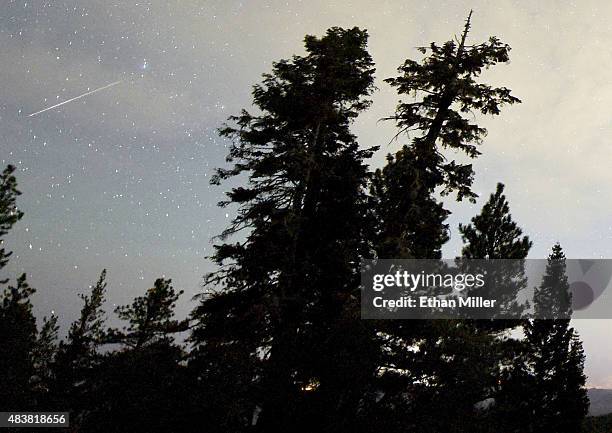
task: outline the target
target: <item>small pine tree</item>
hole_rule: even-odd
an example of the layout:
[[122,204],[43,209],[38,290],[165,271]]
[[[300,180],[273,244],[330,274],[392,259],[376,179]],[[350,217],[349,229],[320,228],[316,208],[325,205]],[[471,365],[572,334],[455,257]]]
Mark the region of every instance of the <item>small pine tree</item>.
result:
[[[460,224],[459,228],[464,244],[462,251],[462,257],[466,259],[510,259],[511,261],[496,262],[495,269],[496,280],[493,288],[489,283],[481,289],[482,292],[495,293],[499,310],[498,317],[519,318],[524,308],[519,305],[517,295],[524,288],[527,281],[524,272],[523,260],[527,257],[532,244],[528,236],[523,236],[523,231],[512,218],[508,202],[504,194],[504,184],[498,183],[495,193],[491,194],[489,199],[483,207],[480,214],[472,218],[471,223],[467,225]],[[487,324],[499,330],[519,326],[521,322],[513,321],[495,321]],[[476,296],[480,293],[475,289],[470,294]]]
[[[508,337],[503,333],[519,326],[523,323],[520,319],[523,309],[517,302],[517,295],[526,285],[523,262],[528,254],[532,244],[512,217],[509,204],[504,194],[504,185],[498,182],[495,193],[492,193],[479,214],[473,217],[468,225],[459,224],[459,231],[463,238],[462,258],[469,259],[462,262],[465,270],[473,274],[487,272],[489,265],[484,261],[502,259],[493,264],[496,280],[479,290],[473,290],[468,294],[473,296],[494,294],[500,305],[499,315],[518,319],[475,320],[465,320],[457,323],[457,327],[463,330],[465,338],[462,350],[472,355],[463,357],[463,370],[480,371],[481,375],[475,374],[476,380],[465,385],[469,390],[458,391],[465,394],[469,392],[480,401],[490,400],[493,404],[480,414],[480,423],[484,431],[496,431],[496,426],[502,431],[505,419],[519,416],[517,411],[510,402],[510,388],[502,378],[510,375],[508,371],[513,369],[519,345],[515,339]],[[478,341],[479,347],[472,346],[474,341]]]
[[106,270],[103,270],[96,284],[90,287],[89,295],[80,294],[83,305],[78,319],[71,324],[66,341],[60,342],[56,360],[55,377],[52,395],[55,405],[58,409],[65,408],[71,408],[71,423],[77,426],[81,424],[86,413],[95,405],[96,397],[95,383],[96,379],[96,369],[100,364],[102,358],[100,349],[106,340],[105,325],[106,315],[102,307],[105,301],[106,285]]
[[534,306],[536,319],[527,322],[524,328],[527,359],[523,376],[527,378],[526,385],[522,391],[525,401],[526,418],[530,432],[551,431],[566,433],[579,433],[588,409],[588,401],[585,388],[584,359],[582,345],[576,332],[570,325],[571,309],[571,295],[566,273],[565,255],[560,245],[556,243],[549,256],[545,274],[541,284],[534,294]]
[[177,292],[173,288],[169,279],[157,279],[153,287],[148,290],[145,296],[138,297],[129,305],[116,307],[115,312],[119,318],[129,323],[121,330],[113,329],[108,332],[110,341],[119,342],[135,350],[139,350],[145,346],[154,344],[164,341],[170,341],[170,334],[186,330],[186,322],[180,322],[174,318],[174,311],[178,298],[185,292],[181,290]]
[[522,230],[512,218],[507,200],[504,194],[504,187],[503,183],[498,183],[495,193],[491,195],[488,201],[483,207],[481,213],[473,218],[470,225],[459,224],[459,228],[464,244],[462,251],[462,257],[470,259],[525,259],[532,245],[528,237],[522,235]]
[[183,291],[175,291],[170,280],[159,278],[143,296],[136,297],[131,304],[117,307],[115,312],[119,318],[128,323],[121,329],[111,329],[105,332],[106,342],[111,344],[101,358],[94,386],[97,392],[82,425],[82,430],[94,433],[112,431],[119,424],[125,431],[149,433],[160,432],[186,432],[185,424],[189,422],[200,425],[196,420],[188,418],[189,408],[195,406],[193,388],[187,379],[184,363],[185,355],[181,347],[174,342],[173,334],[186,330],[187,322],[176,320],[174,314],[176,303]]
[[49,393],[53,385],[55,362],[58,350],[58,333],[59,331],[58,318],[55,314],[50,317],[44,317],[42,326],[38,333],[37,340],[33,356],[33,361],[35,373],[33,380],[33,384],[34,390],[37,396],[37,403],[38,407],[43,407],[49,397]]
[[71,324],[66,342],[62,342],[60,349],[62,360],[62,364],[70,369],[78,370],[87,369],[95,364],[98,353],[98,349],[105,341],[106,337],[105,328],[106,314],[103,309],[103,305],[105,301],[106,289],[106,269],[104,269],[95,285],[91,287],[89,295],[81,294],[79,296],[83,302],[83,306],[81,310],[79,318]]

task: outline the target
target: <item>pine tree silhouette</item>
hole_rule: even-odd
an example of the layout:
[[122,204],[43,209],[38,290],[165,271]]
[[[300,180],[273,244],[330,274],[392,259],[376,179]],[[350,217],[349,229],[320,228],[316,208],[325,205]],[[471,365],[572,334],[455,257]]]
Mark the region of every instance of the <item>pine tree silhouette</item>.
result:
[[588,409],[588,402],[585,386],[586,379],[583,372],[584,360],[582,345],[576,332],[570,325],[571,309],[571,294],[566,273],[565,255],[560,245],[555,244],[549,256],[545,274],[541,284],[534,296],[534,304],[536,319],[527,322],[524,328],[527,357],[524,374],[527,386],[523,389],[529,422],[529,431],[553,431],[565,433],[576,433],[582,431],[582,423]]
[[273,70],[253,91],[254,103],[262,113],[256,116],[245,112],[233,119],[238,127],[225,127],[220,133],[234,140],[227,159],[235,165],[230,169],[218,171],[215,182],[244,173],[249,179],[248,187],[237,187],[228,192],[228,202],[238,206],[238,214],[221,239],[241,231],[244,242],[218,244],[214,258],[222,269],[208,277],[209,288],[217,284],[224,289],[203,298],[193,317],[199,322],[191,338],[196,348],[193,362],[225,373],[224,367],[215,364],[230,357],[235,370],[226,372],[241,379],[230,392],[239,394],[244,407],[236,407],[233,418],[244,424],[254,424],[257,430],[340,428],[354,422],[363,387],[375,368],[368,355],[366,324],[358,320],[359,258],[369,252],[365,188],[368,175],[363,161],[372,154],[372,149],[361,150],[349,127],[354,118],[370,104],[368,97],[373,87],[373,63],[366,49],[367,33],[359,29],[330,28],[323,37],[306,36],[305,41],[306,55],[274,63]]
[[[487,277],[487,285],[479,289],[470,291],[469,295],[490,297],[492,293],[499,302],[498,317],[493,320],[466,320],[456,323],[463,333],[463,344],[458,344],[467,355],[460,357],[462,364],[457,371],[471,371],[473,379],[457,388],[457,393],[471,394],[472,401],[489,402],[489,407],[477,414],[477,419],[482,431],[503,431],[508,421],[517,422],[521,419],[520,410],[509,397],[510,388],[506,389],[506,378],[514,368],[518,350],[521,354],[520,345],[516,339],[509,338],[506,332],[516,328],[523,324],[522,315],[525,309],[517,302],[519,291],[525,288],[527,281],[524,271],[523,259],[527,257],[532,243],[511,216],[509,204],[504,194],[504,184],[498,183],[495,191],[484,205],[480,213],[472,218],[471,223],[466,225],[460,224],[459,228],[464,244],[462,251],[462,263],[466,272],[486,274],[493,267],[495,278]],[[495,261],[490,267],[486,265],[489,260]]]
[[[520,102],[506,87],[495,88],[477,81],[483,70],[509,60],[510,47],[493,37],[481,44],[469,45],[468,39],[471,23],[471,11],[460,38],[439,45],[435,43],[418,49],[425,57],[420,61],[408,59],[397,69],[400,75],[386,80],[400,95],[412,100],[400,102],[394,115],[387,118],[398,125],[397,139],[406,133],[411,140],[394,155],[387,158],[387,165],[374,174],[372,191],[378,221],[376,243],[378,258],[440,259],[442,246],[448,239],[448,227],[445,221],[449,213],[438,199],[437,194],[447,196],[454,192],[457,200],[475,200],[476,195],[471,188],[474,173],[471,164],[460,163],[455,159],[445,156],[445,150],[460,152],[473,159],[480,154],[478,147],[487,131],[473,121],[475,114],[498,115],[503,106]],[[379,324],[379,332],[385,336],[380,384],[383,396],[372,411],[384,414],[379,417],[397,420],[388,429],[392,431],[473,431],[474,404],[478,402],[479,386],[474,384],[474,400],[464,394],[475,370],[460,369],[465,363],[455,361],[468,351],[473,360],[482,343],[480,336],[457,326],[457,322],[440,320],[403,323],[399,321],[385,321]],[[462,347],[457,343],[469,339],[470,347]],[[397,413],[409,413],[413,415],[397,418]],[[465,374],[465,382],[459,385],[461,374]]]
[[194,393],[188,379],[183,348],[175,342],[174,335],[187,329],[187,322],[174,319],[176,303],[183,291],[176,291],[171,284],[171,280],[159,278],[144,295],[136,297],[131,304],[116,307],[115,314],[127,324],[121,329],[104,330],[105,343],[110,345],[95,368],[96,378],[92,384],[97,393],[81,426],[84,431],[91,432],[125,431],[146,433],[163,432],[187,432],[202,424],[200,420],[190,418],[191,408],[200,403],[192,401]]
[[[34,373],[34,367],[32,355],[36,347],[36,323],[32,310],[31,296],[35,293],[35,289],[29,286],[26,279],[27,275],[23,274],[17,278],[15,285],[9,284],[10,278],[0,279],[0,286],[4,286],[0,295],[0,334],[2,338],[2,348],[0,352],[0,381],[1,385],[0,398],[0,410],[26,410],[34,405],[34,397],[31,386],[31,379]],[[22,217],[24,213],[17,208],[16,199],[21,194],[17,187],[17,183],[14,173],[16,168],[9,164],[0,175],[0,246],[0,270],[4,269],[12,253],[4,249],[4,237]]]

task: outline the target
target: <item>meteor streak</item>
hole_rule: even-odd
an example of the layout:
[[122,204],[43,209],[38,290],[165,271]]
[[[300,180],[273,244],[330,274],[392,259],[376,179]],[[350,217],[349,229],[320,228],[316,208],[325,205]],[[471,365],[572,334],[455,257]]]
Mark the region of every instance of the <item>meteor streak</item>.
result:
[[34,116],[63,105],[68,103],[79,99],[97,92],[108,88],[116,85],[122,82],[124,80],[119,80],[101,87],[72,98],[54,105],[28,115],[29,118]]

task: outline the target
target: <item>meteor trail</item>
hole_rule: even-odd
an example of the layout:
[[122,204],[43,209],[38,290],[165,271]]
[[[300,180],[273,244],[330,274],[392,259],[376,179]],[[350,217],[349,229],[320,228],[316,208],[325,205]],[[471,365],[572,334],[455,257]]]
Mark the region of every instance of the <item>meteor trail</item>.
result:
[[108,88],[118,84],[124,80],[119,80],[101,87],[72,98],[54,105],[28,115],[28,117],[32,117],[39,114],[52,109],[63,105],[68,103],[79,99],[97,92]]

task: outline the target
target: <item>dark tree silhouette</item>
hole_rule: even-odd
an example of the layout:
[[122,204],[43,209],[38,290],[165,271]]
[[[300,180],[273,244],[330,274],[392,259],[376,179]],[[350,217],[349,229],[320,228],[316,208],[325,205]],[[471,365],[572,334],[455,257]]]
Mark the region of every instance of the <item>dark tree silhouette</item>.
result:
[[533,243],[523,234],[522,230],[513,220],[511,216],[508,202],[504,194],[504,184],[498,183],[495,193],[491,195],[488,201],[483,207],[480,215],[475,216],[470,224],[466,225],[460,224],[459,229],[465,245],[462,250],[462,257],[480,259],[525,259]]
[[184,363],[185,354],[181,346],[175,343],[174,334],[186,330],[186,322],[174,319],[176,303],[183,291],[175,291],[170,280],[159,278],[144,296],[136,297],[131,304],[117,307],[115,311],[119,319],[128,323],[121,329],[109,329],[103,333],[106,343],[111,345],[102,355],[99,363],[94,369],[96,374],[93,383],[96,395],[82,424],[83,431],[92,432],[126,431],[147,433],[160,432],[193,432],[194,426],[209,427],[200,420],[190,417],[191,410],[200,403],[191,400],[196,396],[190,383]]
[[582,345],[575,330],[570,326],[571,308],[571,294],[566,273],[566,259],[560,244],[555,244],[549,257],[542,283],[534,295],[535,317],[540,317],[526,323],[525,328],[527,360],[523,374],[528,386],[523,389],[525,401],[525,413],[530,421],[529,432],[552,431],[567,433],[576,433],[581,431],[583,421],[588,409],[588,400],[585,387],[586,379],[583,372],[584,360]]
[[25,274],[19,277],[15,285],[8,285],[0,299],[0,335],[2,335],[2,350],[0,350],[0,380],[2,384],[2,391],[0,395],[0,407],[9,410],[21,410],[31,408],[34,403],[30,383],[34,370],[32,355],[36,347],[36,323],[32,310],[31,297],[35,290],[28,285]]
[[[437,194],[446,196],[455,191],[457,200],[468,199],[473,201],[476,196],[471,189],[474,174],[471,166],[444,155],[445,150],[460,152],[473,159],[479,155],[478,147],[487,131],[473,121],[475,114],[498,115],[503,105],[521,102],[505,87],[494,88],[476,81],[483,70],[509,60],[510,47],[493,37],[481,44],[469,45],[467,39],[471,24],[471,12],[459,40],[418,48],[425,57],[420,61],[407,59],[399,69],[400,75],[386,80],[403,97],[411,98],[410,102],[402,101],[389,119],[395,121],[398,127],[397,138],[407,133],[412,139],[393,156],[389,156],[387,166],[375,172],[372,190],[378,223],[375,246],[379,257],[430,259],[440,258],[442,245],[448,240],[448,226],[444,223],[449,213],[438,199]],[[408,323],[386,321],[378,329],[384,336],[384,356],[380,383],[384,397],[378,402],[376,410],[386,414],[380,418],[394,418],[393,431],[471,431],[475,401],[462,394],[473,377],[473,370],[458,370],[465,374],[465,382],[461,383],[460,374],[455,372],[466,364],[458,360],[469,351],[473,360],[482,342],[480,336],[457,326],[457,322],[444,321]],[[469,340],[476,346],[462,347],[456,342]],[[414,415],[397,418],[397,412]],[[476,385],[473,395],[480,394]],[[449,414],[441,418],[440,411]]]
[[121,330],[113,329],[108,332],[110,341],[119,342],[135,350],[139,350],[145,346],[154,344],[164,341],[169,341],[173,333],[186,330],[187,324],[174,319],[174,311],[178,298],[184,293],[182,290],[176,293],[169,279],[157,279],[153,287],[148,290],[145,296],[137,297],[130,306],[118,306],[114,311],[120,319],[128,322],[128,325]]
[[483,70],[500,63],[508,62],[510,47],[494,36],[482,44],[468,45],[467,38],[471,24],[471,11],[460,40],[446,42],[440,46],[435,43],[419,48],[420,53],[429,54],[420,62],[409,59],[399,68],[400,76],[385,80],[398,90],[398,94],[415,98],[410,102],[401,102],[398,106],[395,115],[388,118],[395,121],[400,129],[398,135],[407,132],[415,134],[410,146],[414,150],[411,154],[422,175],[427,167],[428,176],[414,180],[416,185],[422,184],[426,187],[441,187],[443,196],[456,190],[458,201],[465,197],[473,200],[477,196],[470,190],[474,174],[471,164],[461,164],[453,160],[446,160],[439,149],[458,150],[473,158],[481,154],[476,147],[487,133],[486,129],[472,122],[473,115],[478,112],[485,115],[499,115],[502,105],[518,103],[519,99],[511,95],[510,90],[504,87],[494,88],[476,81]]
[[405,133],[413,135],[411,142],[403,147],[395,156],[389,156],[387,166],[376,172],[374,190],[380,204],[379,217],[381,223],[379,249],[383,257],[439,258],[441,245],[448,240],[447,226],[443,224],[449,212],[435,199],[434,193],[438,191],[445,195],[455,191],[459,201],[465,197],[473,201],[476,196],[471,189],[474,174],[471,164],[458,163],[455,159],[447,160],[443,154],[444,149],[459,151],[471,158],[477,157],[480,153],[477,147],[487,133],[486,129],[472,122],[475,113],[498,115],[503,105],[521,102],[505,87],[494,88],[476,81],[483,70],[500,63],[508,62],[510,47],[492,36],[484,43],[469,46],[467,39],[471,24],[471,11],[459,42],[449,41],[441,45],[432,42],[429,47],[422,47],[418,50],[427,56],[420,62],[408,58],[398,70],[401,75],[384,80],[397,89],[398,95],[411,97],[412,101],[399,103],[395,115],[387,118],[396,122],[399,129],[396,138]]
[[194,363],[226,360],[231,353],[233,365],[246,371],[232,371],[241,379],[235,384],[245,389],[231,391],[243,396],[252,395],[234,414],[235,423],[255,424],[257,429],[338,428],[354,421],[363,385],[372,374],[367,345],[361,344],[368,339],[367,325],[358,320],[358,259],[369,251],[364,231],[368,230],[365,190],[368,172],[363,162],[373,150],[360,150],[355,137],[349,130],[350,123],[369,103],[374,71],[372,61],[366,49],[367,33],[359,29],[331,28],[321,39],[310,35],[305,38],[306,55],[274,63],[273,70],[253,91],[254,103],[262,113],[256,116],[245,112],[233,119],[238,127],[225,127],[220,133],[234,140],[227,160],[235,164],[230,170],[219,170],[215,182],[240,174],[248,176],[249,186],[233,188],[226,203],[238,205],[238,215],[222,238],[243,231],[244,241],[217,245],[214,260],[223,267],[207,279],[209,286],[219,285],[223,289],[204,297],[193,316],[199,323],[191,336],[195,346]]
[[[397,77],[386,79],[402,99],[391,118],[398,126],[397,138],[407,133],[409,141],[372,174],[365,163],[377,148],[361,148],[350,128],[355,118],[370,106],[375,67],[367,50],[367,31],[332,27],[321,37],[305,36],[305,54],[276,62],[253,92],[254,115],[244,110],[219,132],[232,142],[227,160],[230,166],[217,171],[212,183],[235,182],[220,206],[236,209],[238,214],[218,239],[213,258],[219,269],[205,277],[205,290],[188,320],[177,320],[174,310],[181,293],[162,277],[143,295],[114,310],[123,327],[108,327],[105,314],[106,270],[82,298],[82,310],[59,345],[57,317],[44,318],[38,332],[30,301],[34,292],[23,275],[10,285],[10,278],[0,279],[0,410],[70,410],[71,430],[89,433],[128,432],[374,432],[578,432],[587,409],[583,349],[576,332],[570,327],[571,301],[561,246],[554,246],[544,278],[534,297],[536,313],[556,320],[497,320],[367,321],[360,318],[360,262],[364,257],[438,259],[449,234],[444,196],[474,201],[472,166],[459,158],[476,158],[486,130],[474,120],[477,114],[498,115],[503,106],[520,102],[505,86],[496,88],[478,81],[483,70],[509,60],[510,47],[493,37],[480,44],[468,45],[471,12],[459,39],[419,48],[424,59],[404,61]],[[486,289],[502,291],[505,297],[498,313],[522,314],[515,295],[525,280],[522,263],[532,244],[512,218],[500,183],[479,214],[459,229],[464,242],[461,259],[514,259],[516,264]],[[0,271],[5,268],[12,253],[4,249],[3,238],[23,215],[15,203],[19,193],[11,165],[0,176]],[[524,340],[506,335],[519,324],[524,326]]]
[[100,364],[102,358],[100,350],[106,339],[105,327],[106,315],[103,309],[106,293],[106,270],[103,270],[96,284],[90,287],[90,294],[80,294],[83,305],[78,318],[71,325],[66,339],[60,342],[57,357],[53,395],[54,405],[57,410],[63,410],[62,408],[70,408],[71,414],[71,425],[79,426],[95,404],[97,393],[95,384],[96,380],[96,369]]
[[[8,165],[4,170],[0,176],[0,247],[0,271],[7,264],[9,258],[12,253],[4,249],[4,237],[10,230],[23,216],[23,212],[19,210],[16,204],[16,199],[21,193],[17,188],[17,182],[14,173],[16,169],[13,165]],[[0,284],[6,284],[9,280],[0,280]]]
[[[457,390],[457,394],[472,395],[471,401],[490,402],[487,408],[476,415],[482,431],[503,431],[510,421],[519,425],[522,418],[519,407],[512,401],[512,387],[508,385],[508,377],[512,376],[516,362],[522,352],[520,343],[505,332],[520,326],[523,322],[520,318],[523,313],[523,307],[517,303],[517,296],[520,290],[525,288],[526,281],[523,262],[533,244],[511,216],[509,204],[504,194],[504,184],[498,183],[495,191],[489,198],[478,215],[474,216],[468,225],[458,225],[464,244],[462,251],[462,261],[465,270],[475,274],[489,272],[488,260],[509,259],[492,263],[496,278],[488,277],[487,284],[483,288],[471,291],[469,295],[489,297],[491,293],[495,293],[495,298],[500,300],[498,314],[502,317],[510,317],[518,319],[466,320],[455,323],[462,330],[465,340],[460,346],[464,352],[470,354],[460,358],[463,365],[458,371],[472,370],[474,380],[462,384]],[[479,342],[476,347],[471,344],[475,341]],[[468,260],[477,259],[473,263]]]
[[[32,311],[31,297],[36,291],[28,285],[25,274],[21,274],[14,285],[9,284],[10,278],[0,279],[0,287],[4,286],[0,295],[0,335],[2,339],[2,346],[0,350],[0,403],[0,408],[7,410],[18,410],[22,408],[31,408],[34,403],[30,380],[35,371],[31,356],[36,346],[36,323]],[[15,167],[9,164],[0,175],[0,247],[0,270],[4,269],[12,253],[4,248],[4,237],[22,217],[24,213],[18,209],[16,202],[17,197],[21,194],[17,187],[17,182],[14,175]]]
[[58,338],[59,328],[57,316],[53,315],[52,316],[43,318],[43,322],[40,330],[38,334],[36,344],[32,355],[34,370],[34,375],[32,379],[32,384],[36,397],[36,402],[37,406],[42,407],[48,405],[49,393],[52,389],[55,377],[54,373],[55,363],[58,351]]
[[[482,259],[513,259],[507,262],[498,262],[494,265],[496,278],[480,289],[471,291],[471,295],[475,296],[494,293],[498,303],[498,319],[502,317],[520,318],[524,309],[518,302],[518,295],[520,290],[524,289],[527,282],[524,271],[524,260],[527,256],[532,245],[528,236],[524,236],[522,230],[511,216],[509,204],[504,194],[504,184],[498,183],[495,193],[491,194],[489,199],[483,207],[480,214],[472,218],[471,223],[466,225],[459,224],[459,231],[463,240],[462,257],[466,259],[480,259],[471,266],[476,267],[482,265],[483,269],[471,269],[474,273],[487,272],[487,265]],[[493,322],[480,322],[481,327],[486,325],[494,330],[500,331],[519,326],[522,322],[514,320],[497,320]]]

